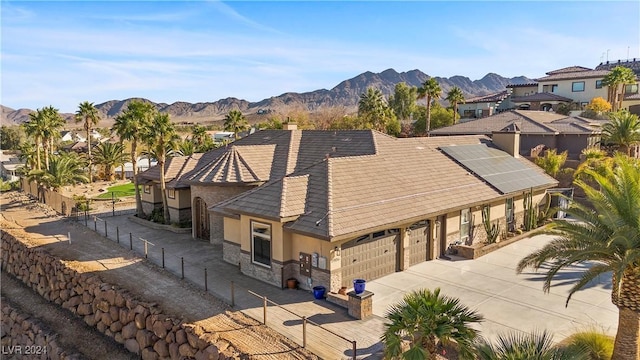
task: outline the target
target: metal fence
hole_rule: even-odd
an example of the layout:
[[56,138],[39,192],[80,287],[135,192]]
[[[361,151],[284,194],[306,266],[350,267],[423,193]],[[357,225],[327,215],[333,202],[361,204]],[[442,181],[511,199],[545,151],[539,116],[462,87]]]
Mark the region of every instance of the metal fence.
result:
[[[280,305],[233,281],[228,281],[219,277],[215,281],[215,285],[209,283],[210,269],[195,261],[191,261],[183,256],[172,254],[153,239],[147,239],[130,232],[125,232],[107,218],[101,217],[91,214],[82,213],[72,218],[86,227],[128,249],[181,279],[185,280],[215,296],[232,307],[240,306],[245,314],[267,325],[267,305],[272,304],[271,313],[282,312],[274,318],[282,319],[286,316],[282,313],[290,314],[288,322],[299,322],[300,326],[280,326],[272,321],[268,324],[271,328],[315,353],[319,352],[329,344],[334,344],[338,341],[345,343],[345,349],[352,352],[349,358],[356,358],[357,341],[347,338]],[[262,308],[262,314],[256,310]],[[313,334],[309,342],[309,334]],[[244,311],[248,309],[253,309],[253,311]]]

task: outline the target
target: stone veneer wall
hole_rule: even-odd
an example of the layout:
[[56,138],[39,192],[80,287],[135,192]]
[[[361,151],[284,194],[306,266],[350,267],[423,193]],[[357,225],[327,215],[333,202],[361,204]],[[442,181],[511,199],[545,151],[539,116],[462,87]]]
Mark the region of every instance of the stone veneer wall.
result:
[[[194,200],[197,196],[203,199],[207,206],[209,207],[254,188],[251,186],[213,186],[191,185],[191,192],[192,216],[195,217]],[[224,237],[223,216],[221,215],[209,212],[210,228],[210,242],[214,244],[219,244],[223,242]],[[195,220],[193,220],[193,225],[195,228]]]
[[251,260],[251,254],[241,250],[240,257],[240,265],[242,273],[249,276],[266,282],[276,286],[283,287],[283,281],[282,277],[283,265],[281,262],[271,261],[271,266],[269,267],[253,264]]
[[3,299],[1,312],[2,314],[0,333],[1,333],[2,354],[11,356],[12,351],[19,358],[60,360],[73,359],[75,360],[84,359],[83,355],[76,353],[67,353],[64,349],[60,347],[56,341],[57,335],[39,321],[20,311],[14,308]]
[[236,358],[236,353],[231,358],[219,353],[219,349],[226,349],[226,353],[234,351],[214,333],[205,331],[201,326],[185,323],[177,318],[163,313],[157,305],[136,299],[133,295],[117,286],[103,282],[98,275],[90,273],[79,273],[56,258],[36,247],[29,247],[20,241],[15,235],[2,228],[1,233],[2,269],[30,287],[47,300],[55,303],[79,316],[89,325],[123,345],[131,352],[138,354],[144,359],[173,359],[188,358],[222,360]]

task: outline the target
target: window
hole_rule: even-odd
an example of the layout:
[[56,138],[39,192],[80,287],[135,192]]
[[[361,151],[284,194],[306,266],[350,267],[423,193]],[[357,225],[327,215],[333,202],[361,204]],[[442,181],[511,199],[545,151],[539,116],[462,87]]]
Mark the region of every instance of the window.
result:
[[584,91],[585,87],[585,82],[583,81],[579,82],[573,82],[572,85],[572,92],[580,92]]
[[463,209],[462,211],[461,209],[460,222],[460,240],[466,243],[469,239],[470,231],[470,223],[471,217],[470,210],[468,209]]
[[507,224],[512,224],[514,221],[514,202],[513,198],[510,198],[506,199],[505,207],[505,211],[506,219]]
[[169,189],[167,190],[168,196],[168,198],[175,199],[175,189]]
[[552,93],[556,93],[558,89],[558,85],[552,85],[551,87],[551,91]]
[[599,89],[603,87],[602,80],[596,80],[595,87],[597,89]]
[[270,267],[271,263],[271,226],[267,224],[251,221],[252,249],[252,262],[258,264],[268,266]]
[[145,185],[144,188],[144,193],[150,194],[151,192],[151,186],[149,185]]
[[634,94],[638,93],[638,84],[627,84],[629,85],[625,85],[625,89],[624,93],[627,94]]

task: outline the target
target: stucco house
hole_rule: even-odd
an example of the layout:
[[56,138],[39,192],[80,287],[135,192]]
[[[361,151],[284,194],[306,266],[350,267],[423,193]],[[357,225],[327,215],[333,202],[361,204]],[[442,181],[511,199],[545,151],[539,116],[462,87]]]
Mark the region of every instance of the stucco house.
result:
[[458,105],[458,110],[461,115],[461,119],[480,118],[490,116],[502,110],[504,106],[502,104],[504,100],[509,96],[508,91],[506,90],[492,94],[466,99],[464,103]]
[[[191,220],[191,193],[189,185],[181,181],[183,175],[192,170],[196,165],[202,154],[197,153],[190,156],[168,157],[165,163],[165,184],[167,192],[167,200],[171,222],[183,222]],[[139,174],[139,181],[142,186],[141,198],[144,212],[149,215],[153,210],[162,208],[162,200],[160,186],[160,167],[156,165]]]
[[594,147],[599,147],[601,136],[601,126],[607,121],[568,116],[546,111],[518,110],[512,110],[484,118],[460,123],[447,127],[437,129],[430,132],[430,136],[475,135],[485,135],[491,137],[493,132],[499,131],[513,124],[521,131],[519,154],[528,157],[534,152],[542,148],[555,149],[559,152],[568,151],[568,158],[578,160],[583,149]]

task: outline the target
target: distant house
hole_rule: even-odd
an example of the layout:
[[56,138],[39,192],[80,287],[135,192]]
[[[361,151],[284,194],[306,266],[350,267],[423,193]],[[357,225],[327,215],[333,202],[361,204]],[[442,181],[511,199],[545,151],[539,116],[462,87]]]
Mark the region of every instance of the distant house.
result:
[[[153,166],[157,165],[157,161],[155,159],[151,160],[144,157],[140,157],[137,162],[138,172],[140,173],[148,169]],[[125,178],[129,179],[133,178],[133,164],[130,162],[126,162],[124,165]],[[117,167],[114,172],[118,178],[122,178],[122,167]]]
[[578,159],[582,150],[588,148],[599,147],[601,136],[601,127],[606,121],[596,120],[578,117],[572,117],[544,111],[514,110],[484,118],[460,123],[450,126],[430,131],[430,136],[485,135],[491,137],[493,133],[513,125],[521,132],[520,139],[519,154],[523,156],[529,156],[543,148],[555,149],[559,152],[567,151],[570,159]]
[[[441,137],[397,139],[371,130],[353,131],[301,131],[290,125],[286,130],[262,130],[202,155],[193,169],[171,180],[190,185],[194,237],[207,238],[212,242],[222,244],[224,261],[238,265],[242,273],[281,287],[286,279],[295,277],[304,288],[322,284],[332,291],[351,286],[354,278],[373,279],[446,254],[451,244],[483,241],[485,235],[480,223],[482,207],[490,207],[492,221],[512,230],[522,225],[524,193],[532,191],[535,201],[540,201],[547,190],[558,183],[517,153],[504,152],[498,146],[513,150],[521,135],[515,131],[503,133],[492,142],[484,136]],[[487,173],[484,169],[500,162],[501,172]]]
[[507,90],[497,93],[466,99],[464,103],[457,106],[462,119],[480,118],[490,116],[501,110],[502,110],[501,104],[508,96]]
[[1,148],[0,150],[0,177],[5,181],[11,182],[19,180],[17,173],[20,168],[24,167],[25,163],[17,154],[5,154]]

